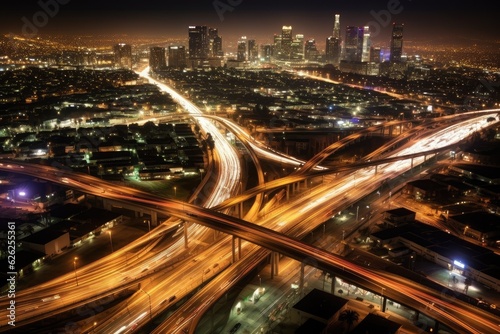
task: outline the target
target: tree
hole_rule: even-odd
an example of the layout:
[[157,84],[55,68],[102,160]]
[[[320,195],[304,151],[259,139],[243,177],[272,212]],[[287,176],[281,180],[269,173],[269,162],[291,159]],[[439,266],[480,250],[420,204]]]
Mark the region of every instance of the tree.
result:
[[347,331],[351,331],[350,330],[353,324],[359,320],[359,315],[356,311],[348,309],[345,310],[340,313],[339,317],[339,321],[347,325]]
[[215,146],[215,142],[211,134],[209,133],[207,133],[206,143],[207,143],[209,149],[213,151],[213,150]]

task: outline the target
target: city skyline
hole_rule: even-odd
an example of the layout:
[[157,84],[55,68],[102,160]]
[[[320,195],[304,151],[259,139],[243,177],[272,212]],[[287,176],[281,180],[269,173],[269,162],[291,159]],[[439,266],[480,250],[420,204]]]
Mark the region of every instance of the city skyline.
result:
[[261,43],[271,42],[274,34],[279,34],[283,25],[292,26],[294,33],[303,34],[306,40],[312,38],[324,43],[325,38],[332,35],[335,14],[340,14],[341,38],[345,35],[346,26],[370,26],[373,44],[389,46],[393,22],[403,23],[405,27],[405,40],[425,42],[430,44],[443,43],[462,43],[473,40],[479,42],[496,42],[494,12],[487,7],[492,5],[484,2],[476,3],[475,9],[448,1],[433,3],[429,1],[362,1],[352,2],[340,1],[329,3],[322,1],[310,1],[291,4],[283,1],[268,3],[261,1],[230,1],[222,0],[192,1],[188,3],[155,3],[148,1],[138,3],[130,1],[109,1],[105,2],[73,0],[41,0],[28,3],[11,3],[4,5],[4,12],[8,13],[0,25],[3,34],[10,33],[20,35],[81,35],[90,34],[109,35],[113,34],[172,38],[186,38],[189,25],[204,25],[217,28],[225,43],[236,43],[241,36],[247,36]]

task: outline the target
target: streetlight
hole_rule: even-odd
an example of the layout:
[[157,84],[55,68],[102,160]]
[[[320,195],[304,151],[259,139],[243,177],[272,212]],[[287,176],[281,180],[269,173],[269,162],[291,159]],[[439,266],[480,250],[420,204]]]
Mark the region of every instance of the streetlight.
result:
[[258,275],[259,281],[259,286],[260,288],[262,284],[262,280],[260,275]]
[[358,204],[356,211],[356,222],[360,221],[358,220],[359,214],[359,206]]
[[112,234],[111,230],[108,230],[109,237],[110,239],[111,251],[113,254],[113,247],[112,238]]
[[178,192],[176,192],[177,190],[176,186],[174,186],[174,187],[174,191],[175,199],[177,197],[176,193]]
[[76,263],[78,259],[78,257],[74,257],[74,261],[73,261],[75,276],[76,284],[78,287],[78,278],[77,274]]

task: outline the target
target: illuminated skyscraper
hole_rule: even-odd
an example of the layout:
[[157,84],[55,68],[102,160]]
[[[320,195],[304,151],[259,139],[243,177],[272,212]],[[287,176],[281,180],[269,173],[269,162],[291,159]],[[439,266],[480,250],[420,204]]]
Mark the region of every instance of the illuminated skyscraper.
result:
[[343,60],[351,62],[361,61],[363,46],[363,29],[359,27],[353,26],[348,26],[346,29],[346,35],[344,49],[344,56]]
[[401,62],[402,53],[403,45],[403,24],[401,24],[393,23],[392,35],[391,39],[390,50],[390,62]]
[[186,52],[185,47],[181,45],[177,46],[173,45],[168,47],[168,66],[170,67],[183,68],[187,66],[186,57]]
[[334,65],[338,65],[340,61],[341,55],[341,50],[340,27],[340,14],[335,14],[334,26],[333,31],[333,35],[326,39],[325,58],[326,63],[329,63]]
[[318,58],[318,53],[315,40],[314,39],[310,39],[305,42],[304,53],[304,58],[307,60],[312,61],[316,61]]
[[361,29],[363,29],[363,33],[362,48],[361,60],[362,62],[366,62],[370,61],[370,52],[371,44],[370,37],[369,26],[365,26]]
[[293,40],[292,41],[290,50],[291,50],[290,54],[290,58],[296,60],[300,60],[304,59],[304,35],[302,34],[297,34]]
[[346,29],[346,36],[344,50],[344,56],[343,60],[351,62],[368,62],[370,59],[370,34],[368,26],[362,27],[348,26]]
[[165,48],[161,47],[150,47],[149,65],[151,69],[151,70],[155,71],[163,69],[166,67],[166,52]]
[[218,30],[214,28],[210,28],[208,33],[209,43],[209,51],[208,53],[210,57],[223,57],[222,44],[222,39],[218,34]]
[[265,61],[270,61],[272,57],[273,57],[275,44],[267,44],[261,46],[261,59]]
[[246,61],[247,59],[247,38],[246,36],[242,36],[237,45],[237,60],[240,61]]
[[335,14],[335,18],[334,23],[333,33],[332,37],[337,39],[340,40],[340,16],[339,14]]
[[189,26],[188,30],[189,38],[188,45],[189,43],[189,58],[194,59],[194,58],[201,59],[206,59],[209,54],[209,43],[208,30],[207,26]]
[[281,40],[281,48],[280,46],[281,54],[281,58],[284,59],[290,59],[291,53],[291,47],[293,39],[292,34],[292,27],[290,26],[284,26],[282,27]]
[[132,46],[124,43],[120,43],[116,45],[113,47],[114,55],[115,67],[120,68],[128,69],[132,69]]
[[256,43],[255,39],[249,39],[248,42],[247,46],[248,56],[248,60],[253,62],[258,60],[258,46]]

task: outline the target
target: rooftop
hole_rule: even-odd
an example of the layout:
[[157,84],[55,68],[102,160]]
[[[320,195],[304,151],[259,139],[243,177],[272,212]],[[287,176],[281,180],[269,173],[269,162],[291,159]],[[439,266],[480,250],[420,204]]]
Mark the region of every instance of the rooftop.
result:
[[305,296],[305,297],[295,304],[293,308],[316,317],[322,319],[326,322],[346,305],[347,300],[329,293],[322,291],[318,289],[314,289]]

